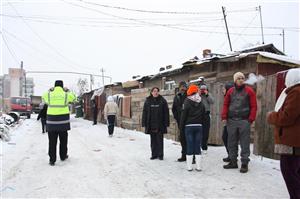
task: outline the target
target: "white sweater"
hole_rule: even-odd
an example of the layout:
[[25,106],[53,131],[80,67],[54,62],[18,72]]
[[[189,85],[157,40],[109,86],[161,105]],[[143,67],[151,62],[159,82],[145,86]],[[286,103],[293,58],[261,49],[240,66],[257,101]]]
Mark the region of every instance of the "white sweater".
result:
[[110,115],[117,115],[118,111],[118,107],[116,103],[114,102],[109,101],[105,104],[104,111],[104,116],[106,120],[107,118],[107,116]]

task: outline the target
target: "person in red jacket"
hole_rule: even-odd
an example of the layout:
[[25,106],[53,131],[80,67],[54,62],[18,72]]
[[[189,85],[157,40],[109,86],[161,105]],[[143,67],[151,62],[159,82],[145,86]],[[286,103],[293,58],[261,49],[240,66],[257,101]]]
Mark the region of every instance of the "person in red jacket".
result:
[[230,88],[227,93],[224,99],[222,114],[222,119],[223,123],[227,125],[228,137],[228,146],[230,162],[226,165],[223,165],[224,169],[231,169],[238,168],[237,160],[238,154],[238,144],[240,141],[241,149],[241,161],[242,165],[240,171],[242,173],[248,172],[248,167],[250,152],[250,129],[251,123],[255,120],[257,108],[256,95],[252,88],[244,84],[245,78],[244,74],[240,72],[236,72],[233,77],[234,81],[234,87]]

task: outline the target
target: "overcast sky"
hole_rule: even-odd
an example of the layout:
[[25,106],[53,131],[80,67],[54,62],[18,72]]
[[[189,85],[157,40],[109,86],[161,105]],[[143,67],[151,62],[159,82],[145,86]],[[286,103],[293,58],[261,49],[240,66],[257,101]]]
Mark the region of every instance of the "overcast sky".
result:
[[[171,65],[179,68],[183,62],[195,56],[202,57],[202,49],[210,49],[215,53],[226,53],[230,51],[223,19],[222,6],[226,6],[226,11],[229,29],[233,50],[239,50],[250,45],[261,43],[260,16],[256,8],[261,4],[265,43],[273,43],[278,49],[283,50],[282,26],[285,28],[285,54],[295,59],[299,59],[299,1],[224,1],[176,0],[87,0],[23,0],[13,1],[1,0],[1,74],[8,72],[8,68],[20,67],[21,59],[24,63],[24,69],[28,72],[27,76],[34,77],[36,95],[40,95],[54,84],[55,79],[61,79],[65,81],[65,85],[71,88],[76,88],[76,83],[79,77],[89,79],[88,75],[84,76],[64,74],[34,74],[29,71],[67,71],[89,73],[100,75],[100,69],[104,67],[104,75],[112,77],[112,82],[123,82],[129,80],[135,75],[148,75],[157,73],[160,67]],[[93,88],[101,86],[103,81],[97,77],[94,82]],[[109,84],[109,79],[105,79],[105,83]]]

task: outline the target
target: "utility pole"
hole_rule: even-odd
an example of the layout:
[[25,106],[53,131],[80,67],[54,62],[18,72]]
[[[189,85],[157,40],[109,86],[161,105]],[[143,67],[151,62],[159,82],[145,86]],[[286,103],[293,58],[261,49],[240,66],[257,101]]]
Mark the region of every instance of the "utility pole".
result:
[[5,75],[3,75],[2,84],[2,110],[4,113],[4,107],[5,109],[4,104],[4,100],[5,92],[4,91],[5,87],[4,83],[5,85]]
[[24,93],[26,94],[24,94],[26,98],[27,96],[27,88],[25,87],[27,87],[26,74],[25,70],[24,69],[24,74],[25,88]]
[[104,87],[104,72],[105,72],[103,68],[101,68],[100,72],[102,72],[102,81]]
[[227,23],[225,11],[225,7],[223,6],[222,5],[222,10],[224,18],[226,30],[227,30],[227,34],[230,48],[231,52],[232,51],[232,47],[230,37],[228,28]]
[[283,53],[285,53],[285,32],[283,28],[282,30],[283,44]]
[[260,18],[261,28],[262,40],[262,44],[264,44],[264,39],[263,26],[262,19],[261,6],[257,7],[259,8]]

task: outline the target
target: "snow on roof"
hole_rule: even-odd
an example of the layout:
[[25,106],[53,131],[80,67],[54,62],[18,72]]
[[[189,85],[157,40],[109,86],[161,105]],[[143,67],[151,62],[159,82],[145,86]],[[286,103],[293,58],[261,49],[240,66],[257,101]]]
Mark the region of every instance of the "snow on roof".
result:
[[278,49],[271,43],[267,44],[262,44],[253,46],[239,50],[233,52],[232,54],[239,53],[248,52],[261,51],[265,51],[262,49],[266,49],[273,50],[275,54],[279,54],[283,55],[285,54]]
[[279,61],[289,63],[295,64],[300,66],[300,60],[296,60],[283,55],[280,55],[268,52],[256,51],[257,52],[242,53],[237,56],[240,58],[247,57],[247,56],[255,54],[258,54],[264,57],[273,59]]
[[250,52],[242,53],[236,52],[231,54],[225,55],[227,56],[217,57],[205,58],[193,63],[193,64],[198,63],[196,64],[201,64],[207,62],[209,62],[213,60],[220,60],[234,57],[239,59],[244,58],[251,55],[260,55],[266,58],[268,58],[282,62],[298,65],[300,65],[300,60],[296,60],[284,55],[280,55],[268,52],[262,51],[253,51],[255,52]]

